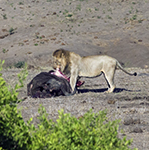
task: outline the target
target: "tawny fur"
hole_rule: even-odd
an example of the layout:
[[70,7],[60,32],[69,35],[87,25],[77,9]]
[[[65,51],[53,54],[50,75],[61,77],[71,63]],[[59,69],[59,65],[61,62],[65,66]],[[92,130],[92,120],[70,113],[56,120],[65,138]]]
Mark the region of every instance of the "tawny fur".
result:
[[138,74],[134,73],[130,73],[125,70],[116,59],[106,55],[98,55],[82,57],[79,55],[73,52],[67,51],[63,49],[59,49],[53,52],[53,69],[60,68],[61,71],[65,73],[69,73],[71,74],[70,79],[70,84],[73,92],[75,90],[77,78],[80,77],[84,76],[85,77],[95,77],[101,75],[103,72],[105,77],[105,78],[109,86],[109,88],[107,92],[109,93],[113,92],[116,86],[115,87],[114,81],[114,77],[115,71],[117,67],[119,68],[127,74],[136,76]]

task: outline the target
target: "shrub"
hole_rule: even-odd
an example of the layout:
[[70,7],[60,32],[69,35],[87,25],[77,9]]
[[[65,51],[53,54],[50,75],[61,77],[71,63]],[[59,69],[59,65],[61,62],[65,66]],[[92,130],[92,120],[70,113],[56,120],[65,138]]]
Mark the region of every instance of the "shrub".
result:
[[[129,150],[128,145],[130,145],[133,140],[126,140],[126,137],[120,140],[117,136],[118,125],[120,120],[110,122],[106,121],[106,111],[101,111],[98,113],[93,113],[91,110],[85,114],[81,118],[77,118],[68,114],[64,114],[64,110],[59,111],[59,117],[56,122],[54,122],[48,118],[48,114],[46,113],[45,108],[41,106],[39,109],[39,114],[40,114],[39,118],[40,122],[36,128],[32,123],[31,125],[32,118],[26,123],[25,123],[21,114],[17,109],[17,102],[18,102],[16,90],[23,86],[23,82],[27,76],[27,72],[26,68],[18,75],[19,79],[19,83],[15,87],[15,88],[10,91],[5,81],[2,77],[2,74],[0,74],[0,134],[0,149],[15,150],[59,150],[103,150]],[[2,65],[5,61],[0,62],[0,70],[2,69]]]
[[17,68],[23,68],[25,66],[25,62],[23,61],[19,61],[13,65]]
[[41,123],[38,127],[34,133],[33,138],[34,136],[33,145],[38,149],[47,150],[45,149],[56,150],[89,150],[96,150],[94,149],[101,150],[129,150],[128,145],[130,145],[132,141],[131,139],[127,141],[125,136],[123,139],[119,139],[117,136],[118,125],[120,121],[120,120],[106,122],[106,111],[101,111],[98,113],[92,113],[92,110],[91,110],[78,119],[76,117],[72,116],[69,114],[64,114],[63,110],[59,111],[59,118],[56,122],[56,123],[51,120],[47,120],[47,115],[44,108],[42,106],[39,111],[40,115],[39,119]]
[[[8,87],[5,81],[2,77],[2,74],[0,74],[0,147],[3,147],[1,148],[10,150],[9,149],[13,150],[20,149],[20,147],[24,147],[21,149],[25,149],[31,138],[30,137],[28,127],[23,120],[22,116],[21,115],[19,111],[18,113],[17,106],[18,99],[17,97],[18,93],[15,91],[19,88],[23,86],[23,80],[25,80],[27,73],[26,69],[22,71],[21,71],[19,75],[18,75],[20,83],[16,84],[15,88],[10,90],[10,87]],[[4,63],[4,61],[0,62],[0,71],[2,70],[2,66]]]

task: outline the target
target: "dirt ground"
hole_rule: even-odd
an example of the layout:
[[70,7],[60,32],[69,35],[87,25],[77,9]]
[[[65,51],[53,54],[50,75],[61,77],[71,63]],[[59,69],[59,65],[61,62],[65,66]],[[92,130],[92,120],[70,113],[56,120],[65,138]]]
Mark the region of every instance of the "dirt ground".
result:
[[[91,109],[95,112],[99,112],[101,110],[107,109],[108,111],[107,116],[110,120],[121,119],[121,122],[119,132],[119,136],[122,137],[126,135],[128,139],[133,138],[133,142],[131,148],[137,147],[140,150],[149,150],[149,143],[148,145],[149,138],[149,79],[149,69],[131,68],[127,70],[133,72],[135,71],[139,74],[136,77],[127,75],[120,70],[117,70],[115,76],[116,89],[115,89],[114,93],[106,94],[107,86],[106,82],[103,76],[98,77],[93,79],[87,78],[82,78],[86,83],[78,89],[78,93],[72,96],[62,96],[44,99],[40,98],[35,99],[27,96],[27,92],[26,86],[31,80],[34,76],[44,70],[31,69],[27,78],[24,88],[19,90],[19,98],[24,99],[20,104],[19,102],[18,108],[21,109],[22,115],[25,121],[32,117],[33,119],[33,123],[37,125],[39,121],[38,121],[37,117],[39,116],[38,109],[41,104],[45,107],[50,119],[56,120],[58,116],[58,110],[64,109],[64,113],[71,113],[71,115],[76,115],[74,116],[79,117]],[[4,79],[6,79],[7,83],[13,86],[17,83],[17,75],[20,71],[20,69],[5,69],[2,71]],[[120,133],[121,129],[123,129],[124,133]]]
[[0,59],[5,59],[6,61],[5,65],[10,67],[19,62],[26,61],[30,64],[36,67],[39,65],[42,66],[49,66],[51,59],[51,54],[55,49],[64,48],[78,53],[83,56],[85,55],[106,54],[114,57],[117,59],[127,67],[136,67],[149,68],[149,1],[147,0],[100,0],[92,0],[91,2],[88,0],[41,0],[43,1],[35,0],[30,1],[16,0],[6,1],[0,1]]
[[[108,110],[107,116],[111,119],[122,119],[120,129],[123,129],[125,133],[119,133],[120,138],[127,134],[128,139],[134,138],[131,148],[137,147],[140,150],[149,150],[149,144],[149,73],[149,0],[95,0],[90,1],[88,0],[44,0],[40,1],[36,0],[29,1],[17,0],[0,1],[0,58],[1,60],[5,59],[5,68],[3,71],[3,76],[9,84],[14,85],[17,81],[17,75],[21,69],[16,69],[15,67],[27,61],[29,68],[29,74],[25,83],[25,87],[20,90],[19,98],[23,99],[18,108],[22,108],[22,114],[25,121],[31,117],[34,117],[34,123],[38,123],[37,117],[39,105],[42,104],[46,109],[50,118],[56,120],[58,114],[58,110],[64,109],[66,113],[70,113],[78,117],[82,115],[90,109],[92,108],[94,112],[97,112],[104,109]],[[94,79],[84,78],[85,84],[78,89],[78,94],[67,97],[62,96],[53,98],[41,99],[34,99],[26,96],[26,86],[36,74],[42,71],[49,71],[51,68],[51,53],[58,48],[64,48],[68,50],[76,52],[82,56],[100,54],[107,54],[119,60],[123,66],[127,68],[131,72],[137,71],[138,76],[134,77],[128,75],[117,69],[115,76],[116,89],[114,93],[108,94],[103,92],[108,88],[103,76]]]

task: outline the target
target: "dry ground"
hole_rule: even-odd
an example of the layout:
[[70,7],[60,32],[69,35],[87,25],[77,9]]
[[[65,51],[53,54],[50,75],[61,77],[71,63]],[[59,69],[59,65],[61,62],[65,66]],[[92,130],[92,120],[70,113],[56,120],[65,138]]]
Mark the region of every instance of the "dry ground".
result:
[[[37,118],[39,114],[38,113],[38,109],[41,103],[45,107],[50,119],[56,120],[58,116],[58,110],[64,109],[65,113],[70,113],[77,117],[81,116],[86,112],[91,109],[95,112],[106,109],[109,111],[107,115],[110,120],[121,119],[120,129],[123,129],[124,133],[119,132],[119,136],[122,137],[127,134],[128,139],[133,138],[134,140],[132,146],[132,148],[136,147],[140,150],[149,150],[149,143],[148,145],[149,138],[149,80],[149,69],[132,68],[128,71],[136,71],[138,74],[138,76],[134,77],[127,75],[121,71],[117,69],[115,76],[115,82],[117,87],[114,93],[108,94],[104,93],[105,90],[107,90],[107,85],[103,76],[92,79],[88,78],[81,78],[86,82],[83,86],[78,89],[78,94],[71,96],[65,97],[67,96],[54,97],[56,98],[37,99],[31,98],[26,96],[26,84],[29,83],[32,78],[42,70],[29,70],[29,74],[25,83],[25,87],[20,90],[19,98],[22,98],[23,100],[18,106],[18,108],[21,108],[22,114],[25,121],[32,117],[33,119],[33,123],[37,124],[38,122]],[[9,69],[7,70],[3,70],[3,76],[10,85],[15,85],[17,80],[17,75],[20,70],[16,69]]]
[[35,0],[27,1],[19,0],[14,0],[8,1],[0,1],[0,59],[5,59],[6,61],[5,65],[11,67],[16,63],[22,61],[26,61],[30,64],[36,67],[39,65],[42,66],[49,66],[51,59],[51,53],[56,49],[61,48],[65,48],[78,53],[81,55],[107,54],[114,57],[124,64],[127,67],[138,67],[147,68],[149,64],[149,1],[147,0],[100,0],[91,0],[93,1],[85,0],[41,0],[43,1]]
[[[82,115],[91,108],[96,112],[104,109],[108,109],[108,117],[111,119],[122,119],[120,129],[123,129],[128,138],[133,138],[134,141],[131,147],[136,147],[140,150],[149,150],[149,118],[148,120],[149,112],[149,37],[149,0],[91,0],[44,0],[40,1],[36,0],[28,1],[18,0],[4,1],[0,0],[0,59],[5,59],[5,69],[3,71],[3,76],[9,84],[14,85],[17,80],[17,74],[20,70],[13,67],[17,64],[20,64],[24,62],[28,63],[30,69],[29,74],[25,83],[25,88],[21,89],[19,97],[25,99],[19,104],[18,108],[23,107],[22,114],[25,121],[31,117],[34,117],[34,123],[38,122],[36,118],[38,115],[38,108],[41,103],[44,106],[49,114],[50,118],[56,119],[58,114],[57,110],[63,108],[66,113],[70,113],[78,117]],[[128,76],[119,70],[116,72],[115,81],[117,87],[114,93],[108,94],[103,93],[107,87],[106,83],[103,76],[93,79],[82,79],[86,82],[78,91],[79,93],[73,96],[65,97],[59,97],[44,99],[33,99],[26,96],[26,84],[37,74],[41,71],[47,71],[51,69],[51,53],[58,48],[64,48],[78,53],[82,56],[86,55],[105,54],[115,57],[117,59],[126,67],[131,71],[136,71],[139,75],[136,77]],[[125,136],[119,132],[119,136]]]

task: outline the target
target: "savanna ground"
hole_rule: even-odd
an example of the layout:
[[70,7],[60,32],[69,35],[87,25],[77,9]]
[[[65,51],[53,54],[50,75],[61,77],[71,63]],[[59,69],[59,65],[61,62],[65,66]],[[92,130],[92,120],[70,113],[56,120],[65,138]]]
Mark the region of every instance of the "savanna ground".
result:
[[[5,59],[5,64],[3,72],[3,76],[9,84],[13,86],[17,81],[17,75],[21,69],[16,69],[16,67],[21,67],[27,61],[29,74],[25,83],[25,87],[20,90],[19,98],[23,99],[18,108],[22,108],[22,114],[25,120],[26,120],[33,116],[33,122],[37,124],[38,122],[37,118],[39,105],[41,104],[45,107],[50,118],[56,120],[58,114],[58,110],[63,109],[66,113],[70,113],[77,117],[81,116],[91,108],[95,112],[105,109],[109,110],[107,116],[110,120],[117,119],[121,119],[120,131],[123,128],[124,133],[119,132],[120,137],[127,135],[128,139],[132,138],[134,139],[131,147],[136,147],[140,150],[149,150],[149,90],[149,39],[149,0],[94,0],[91,1],[87,0],[44,0],[40,1],[36,0],[29,1],[17,0],[0,1],[0,58],[1,60]],[[103,93],[107,89],[107,85],[103,76],[91,79],[87,78],[83,78],[85,84],[78,89],[78,93],[76,95],[67,97],[62,96],[53,98],[41,99],[34,99],[26,96],[26,86],[36,74],[42,71],[49,71],[51,68],[51,53],[58,48],[63,48],[78,53],[82,56],[98,54],[107,54],[119,60],[123,66],[127,68],[131,72],[137,71],[138,76],[134,77],[126,74],[119,70],[116,71],[115,78],[115,82],[117,87],[114,93],[109,94]]]

